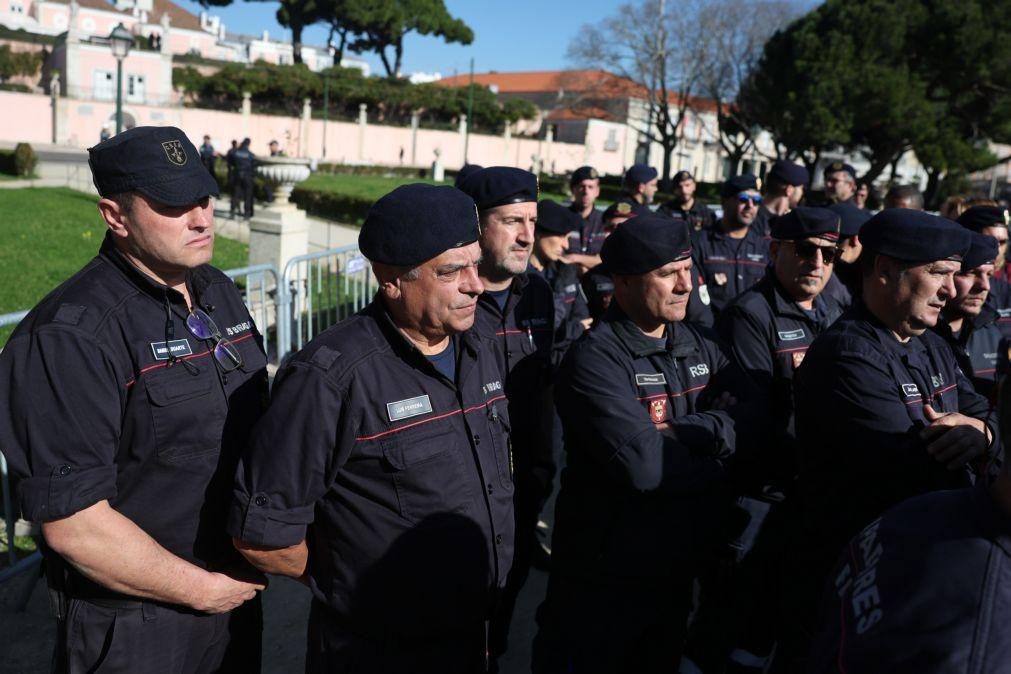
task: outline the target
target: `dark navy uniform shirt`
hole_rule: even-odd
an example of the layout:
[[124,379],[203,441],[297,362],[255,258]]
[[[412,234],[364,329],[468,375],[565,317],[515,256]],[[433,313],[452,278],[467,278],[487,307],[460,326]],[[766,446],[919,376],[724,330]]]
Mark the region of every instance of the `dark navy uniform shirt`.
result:
[[998,314],[989,304],[984,304],[980,314],[974,318],[966,318],[958,335],[954,334],[946,322],[940,321],[934,330],[951,346],[961,370],[971,381],[976,391],[990,400],[996,400],[996,376],[998,356],[1001,341],[1004,336],[997,324]]
[[815,297],[813,311],[806,311],[787,295],[770,268],[765,278],[740,296],[721,314],[718,326],[721,335],[729,346],[736,361],[767,397],[773,418],[773,432],[760,458],[760,464],[751,466],[743,472],[760,486],[771,484],[782,488],[795,477],[796,438],[794,424],[793,378],[813,340],[841,315],[842,309],[822,296]]
[[[727,411],[707,411],[709,402],[723,390],[737,391],[742,377],[713,339],[687,323],[668,324],[666,341],[648,338],[614,305],[603,320],[571,347],[561,367],[554,396],[564,430],[567,459],[558,500],[552,555],[553,568],[568,574],[629,583],[668,579],[700,553],[700,538],[711,535],[717,507],[710,507],[714,487],[723,481],[722,462],[730,458],[738,445],[735,418]],[[669,424],[673,430],[662,433],[657,424]]]
[[252,176],[255,168],[255,155],[249,150],[240,146],[230,153],[231,158],[230,161],[236,173],[242,177],[247,177]]
[[550,489],[555,470],[549,430],[552,416],[547,392],[550,385],[554,336],[554,295],[548,282],[541,275],[525,273],[514,278],[503,311],[487,291],[479,297],[474,327],[494,343],[509,403],[518,490],[524,499],[530,498],[530,507],[538,507]]
[[718,222],[715,228],[694,233],[692,238],[693,254],[697,267],[704,277],[714,314],[718,316],[720,311],[735,298],[763,278],[770,260],[768,242],[750,228],[743,239],[735,239],[720,231]]
[[589,317],[589,309],[586,297],[581,286],[577,266],[554,261],[546,265],[542,272],[532,266],[528,267],[528,274],[539,274],[551,285],[554,301],[554,325],[555,331],[553,348],[554,352],[553,359],[557,364],[569,345],[585,331],[581,322]]
[[456,383],[447,379],[400,333],[378,299],[353,317],[326,330],[309,343],[276,377],[271,407],[256,429],[236,475],[229,525],[230,534],[255,545],[278,549],[308,540],[308,581],[314,597],[327,606],[340,621],[365,634],[440,635],[463,633],[488,616],[511,565],[513,545],[513,487],[508,415],[503,384],[493,344],[474,330],[452,337],[458,360]]
[[928,494],[905,501],[865,528],[849,544],[829,580],[816,639],[807,671],[816,674],[859,672],[869,674],[962,674],[966,672],[1011,673],[1011,641],[1006,637],[1011,612],[1011,523],[983,487]]
[[577,253],[589,255],[599,255],[601,247],[607,235],[604,231],[604,225],[602,217],[602,212],[594,207],[586,218],[582,218],[580,209],[573,204],[568,208],[581,216],[583,224],[580,230],[574,231],[569,234],[569,244],[568,249],[570,253]]
[[[957,412],[986,421],[995,438],[998,431],[987,400],[976,392],[959,368],[954,354],[941,337],[929,331],[902,344],[858,302],[811,345],[795,379],[796,427],[800,458],[800,485],[807,542],[822,563],[831,564],[850,537],[887,509],[905,498],[930,491],[969,486],[975,473],[968,467],[951,471],[927,453],[927,444],[918,434],[928,424],[923,407],[928,404],[938,413]],[[987,453],[993,466],[999,441]]]
[[683,203],[672,200],[663,204],[658,208],[658,212],[680,219],[685,220],[689,224],[691,231],[699,231],[703,229],[712,229],[716,220],[714,212],[696,198],[691,208],[687,209],[683,208]]
[[[25,518],[39,523],[65,518],[104,499],[171,553],[204,568],[224,568],[240,561],[225,531],[225,514],[236,457],[266,404],[267,380],[260,336],[232,281],[208,265],[190,271],[187,281],[194,305],[204,309],[239,353],[244,364],[225,375],[213,356],[214,341],[197,339],[186,327],[187,306],[182,295],[142,274],[119,254],[108,235],[98,256],[39,303],[19,325],[0,356],[0,443],[13,472],[21,478],[22,508]],[[110,594],[91,586],[70,588],[70,594]]]

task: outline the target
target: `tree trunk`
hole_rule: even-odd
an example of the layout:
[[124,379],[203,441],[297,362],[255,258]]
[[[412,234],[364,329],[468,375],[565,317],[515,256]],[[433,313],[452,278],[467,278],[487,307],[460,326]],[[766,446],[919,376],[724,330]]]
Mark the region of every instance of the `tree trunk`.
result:
[[[402,37],[394,44],[395,51],[394,78],[401,78],[401,73],[403,50],[403,46]],[[467,123],[471,123],[470,119]]]
[[303,62],[301,53],[303,24],[300,17],[292,15],[290,20],[292,35],[293,60],[295,64],[302,64]]
[[937,169],[928,169],[928,180],[926,188],[924,192],[924,203],[926,208],[932,209],[936,209],[940,204],[935,203],[937,199],[940,183],[941,170]]
[[394,70],[392,69],[388,59],[385,52],[385,47],[381,47],[376,50],[386,71],[388,77],[393,77]]

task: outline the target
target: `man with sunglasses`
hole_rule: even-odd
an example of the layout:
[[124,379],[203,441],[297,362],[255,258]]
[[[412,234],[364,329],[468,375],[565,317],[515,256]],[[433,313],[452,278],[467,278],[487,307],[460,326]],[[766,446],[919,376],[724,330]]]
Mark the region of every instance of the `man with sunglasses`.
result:
[[41,523],[46,571],[57,609],[58,637],[54,671],[177,672],[259,671],[261,622],[259,601],[252,601],[265,582],[235,551],[225,530],[225,513],[238,453],[266,403],[267,380],[260,336],[232,281],[209,265],[214,241],[213,201],[217,187],[185,133],[174,127],[137,127],[91,148],[89,160],[108,232],[97,257],[38,304],[17,328],[0,357],[0,444],[21,484],[22,511],[27,519]]
[[358,243],[380,283],[376,298],[364,310],[318,335],[278,373],[270,409],[256,429],[236,476],[229,528],[242,552],[263,571],[302,579],[312,592],[306,672],[484,672],[487,667],[487,630],[512,562],[514,532],[512,455],[509,414],[494,340],[474,327],[478,298],[485,289],[477,271],[482,257],[478,216],[473,199],[454,187],[413,184],[397,188],[370,207]]
[[743,174],[727,180],[721,187],[723,216],[712,229],[695,232],[693,236],[693,247],[698,269],[703,277],[713,312],[716,316],[735,298],[763,278],[765,269],[769,262],[768,241],[751,227],[762,201],[759,191],[760,181],[752,174]]
[[819,601],[832,566],[848,540],[893,504],[916,494],[965,486],[986,475],[998,456],[997,430],[986,399],[974,391],[946,342],[932,331],[947,301],[956,295],[954,277],[971,245],[971,233],[950,220],[918,211],[890,208],[875,215],[861,229],[861,300],[812,343],[795,378],[796,431],[799,454],[799,494],[803,507],[794,546],[785,566],[790,583],[787,599],[788,630],[779,650],[787,664],[800,664],[806,655]]
[[778,603],[778,585],[785,540],[786,507],[794,507],[797,444],[794,428],[793,377],[812,341],[843,313],[840,307],[821,295],[837,255],[839,217],[827,209],[800,207],[772,219],[770,253],[773,261],[764,278],[727,307],[719,318],[718,328],[738,364],[749,375],[771,407],[771,428],[756,454],[738,456],[733,469],[743,527],[730,532],[735,559],[724,581],[724,603],[710,602],[701,610],[691,654],[704,671],[722,671],[731,662],[739,669],[764,666],[776,641],[775,612],[768,609]]

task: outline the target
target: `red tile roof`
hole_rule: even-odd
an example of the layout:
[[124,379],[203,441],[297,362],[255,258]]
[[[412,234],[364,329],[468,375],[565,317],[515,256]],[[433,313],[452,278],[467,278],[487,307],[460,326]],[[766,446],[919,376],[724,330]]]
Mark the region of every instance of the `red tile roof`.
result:
[[[159,24],[163,14],[168,14],[171,27],[198,31],[202,31],[199,17],[168,0],[152,0],[152,10],[148,15],[148,23],[153,24]],[[132,10],[117,10],[112,3],[102,0],[77,0],[78,6],[132,16]],[[50,0],[62,4],[70,4],[70,0]]]

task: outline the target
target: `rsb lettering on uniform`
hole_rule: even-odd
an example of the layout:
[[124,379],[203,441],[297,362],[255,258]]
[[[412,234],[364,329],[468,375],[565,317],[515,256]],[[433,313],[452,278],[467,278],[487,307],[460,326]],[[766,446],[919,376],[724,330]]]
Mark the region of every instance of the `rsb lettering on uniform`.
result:
[[710,371],[708,364],[702,363],[697,365],[689,367],[689,371],[692,377],[696,377],[701,376],[708,375]]

